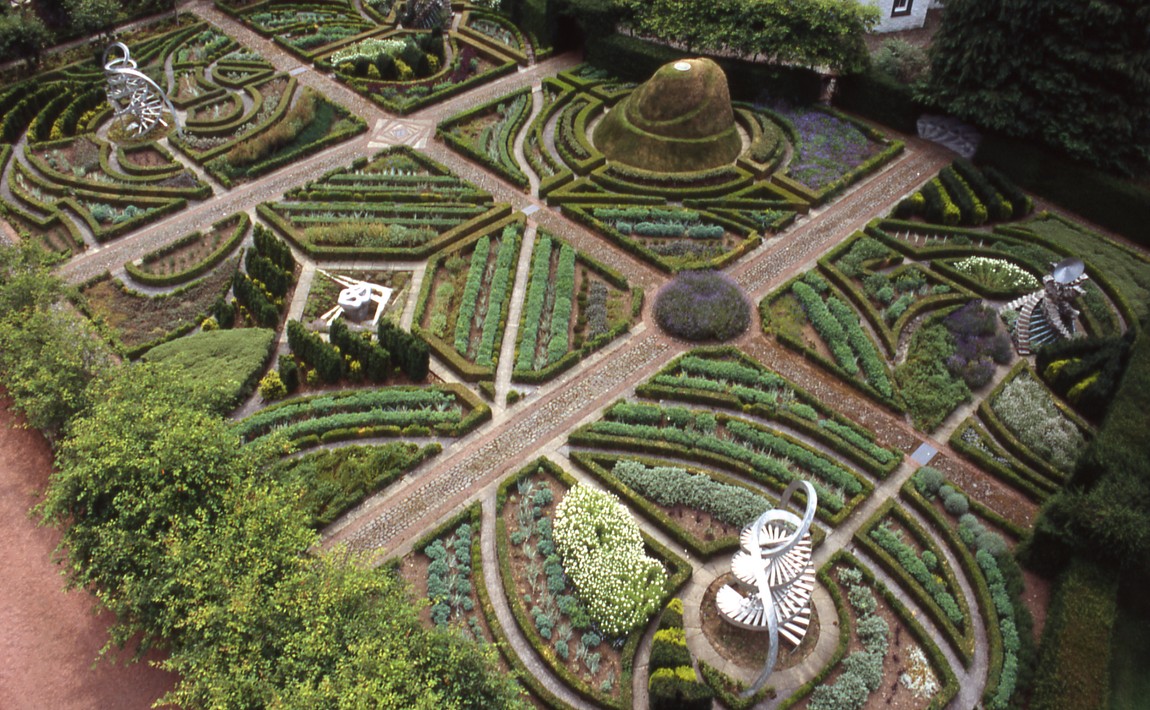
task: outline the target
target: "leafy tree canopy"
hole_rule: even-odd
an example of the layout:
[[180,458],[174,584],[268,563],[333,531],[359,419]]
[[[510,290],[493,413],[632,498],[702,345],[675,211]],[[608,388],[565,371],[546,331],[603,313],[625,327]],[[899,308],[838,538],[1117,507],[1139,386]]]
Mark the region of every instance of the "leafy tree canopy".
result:
[[65,299],[70,289],[49,270],[43,252],[27,246],[0,248],[0,376],[17,409],[26,415],[29,424],[51,435],[59,432],[70,417],[85,407],[88,401],[87,384],[110,363],[111,353],[87,320],[79,316]]
[[242,447],[226,421],[207,412],[208,394],[189,385],[174,368],[148,364],[121,366],[93,385],[90,407],[72,421],[69,436],[59,446],[54,472],[40,510],[45,519],[66,526],[60,547],[67,550],[70,578],[75,586],[91,588],[122,622],[112,633],[117,643],[142,630],[145,644],[170,633],[172,597],[162,571],[170,532],[188,526],[213,526],[226,510],[224,495],[242,480],[256,475],[268,458],[265,450]]
[[54,37],[37,14],[30,12],[13,12],[0,16],[0,56],[6,60],[25,59],[30,65],[35,62],[44,48],[51,44]]
[[863,35],[879,21],[878,9],[852,0],[716,0],[712,3],[692,0],[616,0],[626,20],[637,32],[685,44],[689,50],[731,50],[744,55],[765,57],[779,63],[815,67],[827,67],[840,71],[850,72],[862,70],[868,62]]
[[942,24],[933,41],[931,81],[926,97],[964,119],[1011,136],[1037,139],[1079,160],[1112,170],[1130,172],[1145,168],[1150,161],[1150,17],[1150,5],[1143,0],[947,0]]
[[372,568],[370,560],[340,551],[314,554],[319,535],[310,529],[295,492],[271,477],[271,461],[285,450],[279,441],[242,446],[230,423],[212,411],[218,388],[195,385],[169,364],[141,363],[116,367],[92,384],[89,407],[74,418],[58,450],[57,465],[39,512],[48,520],[66,527],[61,541],[72,585],[90,588],[117,617],[110,642],[119,645],[138,638],[141,648],[164,642],[171,650],[164,666],[181,674],[181,682],[165,701],[187,707],[286,708],[339,707],[493,708],[518,707],[518,686],[495,666],[494,652],[452,632],[424,629],[406,587],[391,574]]

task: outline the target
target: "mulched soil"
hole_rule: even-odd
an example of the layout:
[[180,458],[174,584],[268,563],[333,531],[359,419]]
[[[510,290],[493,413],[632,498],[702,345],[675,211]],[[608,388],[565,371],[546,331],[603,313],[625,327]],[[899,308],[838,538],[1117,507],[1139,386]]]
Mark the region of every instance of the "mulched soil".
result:
[[[0,399],[0,569],[4,569],[4,582],[0,587],[0,706],[6,710],[126,710],[147,708],[176,684],[177,676],[140,663],[129,665],[104,661],[93,664],[107,637],[106,631],[112,620],[110,613],[93,613],[94,597],[83,591],[65,591],[59,565],[53,564],[53,552],[61,536],[55,529],[38,527],[27,511],[39,501],[51,470],[52,456],[49,445],[37,431],[19,428],[23,421],[12,412],[7,397]],[[144,661],[157,661],[161,656],[150,653]],[[116,660],[127,660],[125,653]]]
[[[875,591],[877,606],[876,613],[887,621],[889,628],[889,647],[883,663],[883,680],[878,689],[871,694],[865,708],[892,708],[896,710],[915,710],[929,706],[930,698],[918,698],[899,682],[899,676],[907,670],[908,655],[912,647],[918,645],[909,631],[893,613],[879,594]],[[846,587],[839,585],[851,621],[848,629],[852,630],[858,626],[854,611],[846,601]],[[863,650],[861,643],[852,633],[845,658],[854,652]],[[821,685],[833,685],[841,671],[836,669]],[[809,696],[794,706],[805,710],[809,703]]]
[[[723,585],[736,582],[732,574],[726,574],[715,579],[705,592],[700,608],[703,632],[713,648],[725,658],[745,667],[759,669],[765,663],[769,648],[768,634],[764,631],[754,631],[735,626],[727,622],[720,616],[715,601],[716,594]],[[820,619],[812,606],[812,622],[799,647],[793,648],[785,640],[781,640],[775,670],[784,670],[800,664],[816,647],[819,635]]]

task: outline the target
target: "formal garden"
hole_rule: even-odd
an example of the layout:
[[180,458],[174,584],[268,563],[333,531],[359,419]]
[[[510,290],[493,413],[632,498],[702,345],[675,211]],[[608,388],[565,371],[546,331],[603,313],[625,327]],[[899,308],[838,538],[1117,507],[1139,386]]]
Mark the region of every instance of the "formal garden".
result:
[[[60,527],[70,584],[92,590],[113,615],[112,644],[165,649],[159,666],[177,675],[164,700],[183,706],[378,706],[842,709],[979,707],[1120,708],[1142,688],[1143,610],[1126,600],[1131,579],[1143,579],[1138,450],[1145,423],[1145,324],[1150,316],[1150,257],[1129,233],[1073,214],[996,160],[967,159],[875,120],[845,78],[840,101],[818,101],[818,74],[690,53],[638,37],[663,32],[645,8],[628,10],[629,32],[588,41],[586,62],[558,42],[550,3],[357,0],[215,0],[118,32],[141,73],[170,99],[144,134],[109,106],[100,50],[23,69],[0,86],[0,252],[0,368],[8,398],[55,447],[55,470],[35,515]],[[760,543],[752,523],[788,505],[813,503],[804,569],[789,570],[807,590],[801,630],[769,658],[766,624],[732,623],[722,607]],[[798,55],[783,42],[775,59],[839,62],[843,57]],[[383,129],[392,125],[427,127],[421,142]]]

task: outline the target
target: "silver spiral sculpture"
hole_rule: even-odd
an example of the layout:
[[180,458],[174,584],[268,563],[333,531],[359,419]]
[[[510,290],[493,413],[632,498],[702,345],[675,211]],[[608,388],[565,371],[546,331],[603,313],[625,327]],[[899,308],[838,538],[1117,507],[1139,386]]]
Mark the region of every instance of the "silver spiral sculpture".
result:
[[[740,550],[732,559],[732,573],[738,581],[737,586],[725,585],[717,592],[716,604],[723,618],[737,627],[769,632],[769,652],[762,671],[743,696],[748,697],[759,691],[773,672],[778,656],[780,634],[797,648],[805,635],[810,622],[810,601],[814,588],[815,574],[811,559],[812,551],[810,529],[817,507],[817,495],[813,486],[807,481],[794,481],[787,487],[776,508],[766,511],[740,534]],[[806,507],[801,516],[788,510],[791,496],[801,485],[806,495]]]
[[156,82],[137,69],[137,62],[131,58],[129,47],[120,42],[115,42],[106,49],[103,56],[107,98],[114,112],[114,119],[121,119],[126,116],[131,119],[126,127],[138,137],[146,134],[158,124],[168,127],[163,115],[166,108],[178,130],[182,133],[176,117],[175,109],[166,94]]

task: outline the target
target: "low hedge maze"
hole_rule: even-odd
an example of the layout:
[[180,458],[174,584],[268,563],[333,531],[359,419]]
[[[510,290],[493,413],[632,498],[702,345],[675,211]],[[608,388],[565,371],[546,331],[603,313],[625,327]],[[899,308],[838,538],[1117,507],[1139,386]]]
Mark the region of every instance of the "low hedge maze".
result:
[[490,409],[466,388],[458,385],[443,385],[432,387],[391,387],[374,390],[362,390],[295,398],[263,409],[239,422],[236,431],[246,442],[278,432],[301,449],[322,443],[360,438],[395,436],[438,436],[459,437],[490,417]]
[[504,204],[493,204],[491,196],[451,173],[447,168],[403,146],[383,150],[370,159],[361,159],[286,193],[281,201],[261,204],[257,210],[262,217],[309,256],[326,259],[419,259],[450,245],[508,216],[511,208]]

